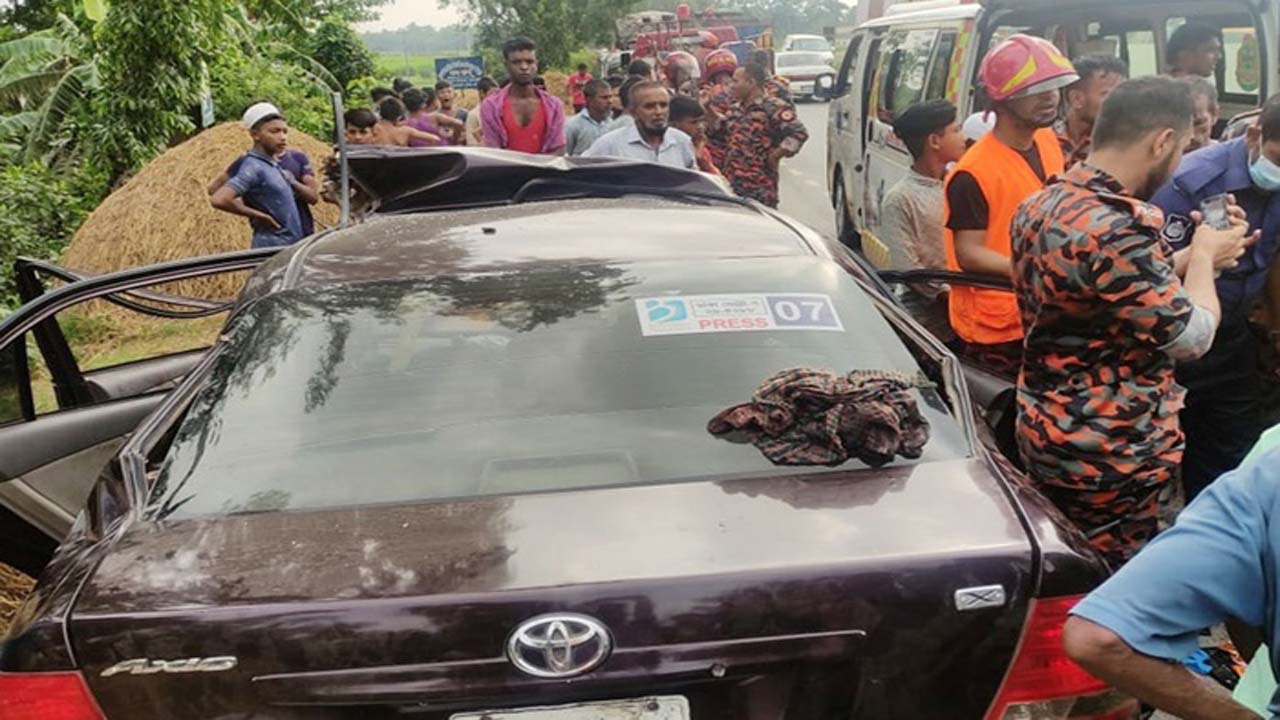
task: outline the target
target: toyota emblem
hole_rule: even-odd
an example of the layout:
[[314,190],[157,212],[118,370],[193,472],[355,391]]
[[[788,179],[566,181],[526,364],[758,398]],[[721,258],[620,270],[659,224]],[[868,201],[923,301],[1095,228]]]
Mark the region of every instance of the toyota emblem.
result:
[[509,660],[524,673],[541,678],[567,678],[583,674],[597,667],[606,660],[612,648],[612,639],[606,627],[598,621],[588,616],[565,613],[542,615],[526,621],[516,628],[508,641],[507,652]]

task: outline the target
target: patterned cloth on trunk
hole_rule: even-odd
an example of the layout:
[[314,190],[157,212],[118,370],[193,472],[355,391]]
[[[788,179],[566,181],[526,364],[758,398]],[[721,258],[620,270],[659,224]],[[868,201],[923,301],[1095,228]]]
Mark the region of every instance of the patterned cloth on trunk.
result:
[[898,455],[907,458],[919,458],[929,437],[929,426],[909,391],[925,384],[922,380],[902,373],[875,371],[854,371],[843,377],[827,370],[796,368],[776,373],[757,388],[751,402],[723,410],[708,423],[708,431],[719,437],[739,430],[743,439],[757,446],[767,458],[778,465],[840,465],[852,456],[871,466],[885,465]]

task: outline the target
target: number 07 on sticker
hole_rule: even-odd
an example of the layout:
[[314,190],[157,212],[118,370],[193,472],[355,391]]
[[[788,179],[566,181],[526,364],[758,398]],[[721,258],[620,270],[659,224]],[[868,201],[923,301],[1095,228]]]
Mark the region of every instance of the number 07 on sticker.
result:
[[642,335],[647,336],[780,330],[844,331],[843,325],[829,296],[817,294],[727,294],[721,295],[667,296],[635,299]]

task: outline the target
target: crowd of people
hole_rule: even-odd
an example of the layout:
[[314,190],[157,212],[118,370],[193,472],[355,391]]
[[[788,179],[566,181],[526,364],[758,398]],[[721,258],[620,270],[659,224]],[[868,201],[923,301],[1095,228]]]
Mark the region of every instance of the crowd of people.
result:
[[[1280,317],[1280,165],[1280,95],[1269,99],[1238,137],[1214,141],[1219,99],[1210,78],[1222,54],[1217,30],[1192,23],[1182,26],[1168,41],[1169,75],[1130,79],[1125,64],[1110,55],[1069,59],[1049,40],[1017,33],[994,46],[980,64],[982,112],[963,121],[949,101],[922,102],[896,116],[893,130],[914,158],[909,174],[886,194],[879,214],[881,238],[903,266],[943,269],[1010,283],[913,286],[928,302],[945,303],[957,353],[1017,372],[1015,439],[1026,474],[1120,574],[1078,607],[1067,637],[1072,654],[1100,677],[1184,717],[1236,717],[1230,699],[1207,700],[1165,669],[1133,658],[1179,660],[1191,649],[1198,631],[1229,616],[1263,627],[1276,648],[1273,598],[1280,594],[1277,566],[1280,454],[1253,452],[1262,433],[1260,351],[1280,334],[1258,334],[1255,316]],[[741,67],[729,51],[712,52],[702,78],[692,57],[673,52],[659,70],[638,59],[621,75],[596,80],[584,65],[568,78],[573,114],[538,82],[537,46],[517,37],[503,45],[508,84],[480,81],[481,106],[469,113],[456,107],[449,84],[374,90],[374,107],[346,113],[347,143],[404,146],[471,144],[530,153],[643,160],[720,175],[737,194],[777,206],[779,165],[808,139],[785,89],[759,55]],[[284,245],[308,234],[319,193],[307,156],[287,149],[287,126],[278,108],[262,102],[244,113],[255,146],[209,185],[213,206],[251,220],[255,246]]]
[[[761,51],[740,68],[736,56],[728,50],[713,51],[705,60],[707,81],[699,84],[699,62],[686,52],[671,53],[659,68],[640,58],[632,61],[624,74],[595,79],[585,64],[580,64],[567,83],[574,114],[567,119],[563,100],[547,91],[539,70],[536,43],[519,36],[504,43],[502,53],[508,81],[502,86],[486,75],[478,81],[479,106],[470,111],[457,106],[455,89],[446,81],[422,89],[398,78],[391,88],[377,87],[371,93],[372,106],[349,109],[344,116],[346,144],[415,147],[473,145],[535,154],[640,160],[708,173],[722,178],[738,195],[777,207],[780,162],[798,153],[808,137],[783,82],[772,74],[769,53]],[[249,219],[253,232],[252,247],[286,246],[310,234],[314,227],[310,206],[334,194],[319,190],[316,175],[303,153],[287,148],[288,125],[280,108],[260,102],[245,112],[243,120],[254,146],[209,188],[213,207]]]
[[[895,118],[894,131],[913,157],[910,174],[887,192],[881,207],[880,236],[902,267],[948,270],[1010,283],[915,287],[908,291],[946,305],[957,352],[985,365],[1017,372],[1015,435],[1019,459],[1032,480],[1119,574],[1077,607],[1067,635],[1069,652],[1098,676],[1179,717],[1258,717],[1226,696],[1209,693],[1186,672],[1169,665],[1194,653],[1201,630],[1234,617],[1265,632],[1275,648],[1278,532],[1270,522],[1279,510],[1280,456],[1258,445],[1265,427],[1259,353],[1280,336],[1258,332],[1257,316],[1280,320],[1280,173],[1280,95],[1270,98],[1238,139],[1213,140],[1219,104],[1212,76],[1222,54],[1218,30],[1191,22],[1168,41],[1169,76],[1128,79],[1125,64],[1109,55],[1069,59],[1047,39],[1015,34],[991,49],[980,66],[984,110],[995,122],[967,139],[956,108],[944,100],[914,105]],[[1239,627],[1231,634],[1241,650],[1252,651],[1257,641]]]

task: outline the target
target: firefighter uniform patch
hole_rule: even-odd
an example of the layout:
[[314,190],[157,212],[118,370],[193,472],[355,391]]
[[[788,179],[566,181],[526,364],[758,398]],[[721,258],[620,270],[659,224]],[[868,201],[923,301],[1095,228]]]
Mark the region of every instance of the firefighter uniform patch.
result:
[[1184,243],[1191,228],[1192,224],[1189,218],[1179,215],[1171,214],[1166,217],[1165,224],[1161,232],[1163,239],[1171,245],[1180,245]]

